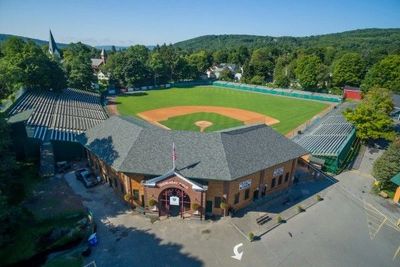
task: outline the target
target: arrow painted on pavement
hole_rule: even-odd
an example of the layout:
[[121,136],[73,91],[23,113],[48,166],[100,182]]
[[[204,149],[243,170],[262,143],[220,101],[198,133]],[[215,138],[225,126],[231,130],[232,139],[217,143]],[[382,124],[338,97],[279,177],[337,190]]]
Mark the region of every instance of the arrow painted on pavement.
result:
[[233,249],[233,251],[235,255],[233,256],[231,256],[231,257],[240,261],[243,255],[243,251],[239,253],[238,250],[239,247],[243,246],[243,243],[240,243],[236,245]]

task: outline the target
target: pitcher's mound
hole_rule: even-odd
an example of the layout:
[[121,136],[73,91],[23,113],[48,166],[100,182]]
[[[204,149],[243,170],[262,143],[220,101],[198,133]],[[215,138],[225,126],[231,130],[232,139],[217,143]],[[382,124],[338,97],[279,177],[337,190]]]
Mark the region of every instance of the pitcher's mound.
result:
[[200,128],[200,132],[204,132],[204,130],[208,127],[212,126],[213,124],[212,122],[208,121],[196,121],[195,124],[197,126]]

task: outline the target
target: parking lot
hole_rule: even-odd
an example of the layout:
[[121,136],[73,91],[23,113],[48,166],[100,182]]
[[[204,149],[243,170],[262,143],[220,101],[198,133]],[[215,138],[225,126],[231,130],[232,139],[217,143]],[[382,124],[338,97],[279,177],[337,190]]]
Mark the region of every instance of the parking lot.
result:
[[[65,175],[67,181],[75,192],[82,196],[85,205],[93,211],[98,227],[99,244],[94,249],[91,256],[86,259],[87,264],[94,260],[98,266],[266,266],[336,266],[399,266],[400,258],[394,255],[400,244],[400,233],[397,227],[390,224],[378,215],[376,211],[351,197],[337,186],[326,188],[325,200],[271,231],[253,243],[248,241],[230,224],[230,217],[213,222],[202,222],[183,220],[177,217],[153,223],[147,218],[133,213],[117,196],[106,183],[87,190],[72,172]],[[244,252],[241,260],[233,259],[233,248],[241,243],[244,245],[238,247],[238,252]]]

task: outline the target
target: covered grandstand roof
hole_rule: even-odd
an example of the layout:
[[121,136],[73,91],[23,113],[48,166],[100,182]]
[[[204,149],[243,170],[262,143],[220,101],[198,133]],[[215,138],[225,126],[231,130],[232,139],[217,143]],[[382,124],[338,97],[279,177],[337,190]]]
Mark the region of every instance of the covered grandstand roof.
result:
[[45,91],[37,91],[29,90],[23,95],[20,98],[16,104],[8,114],[10,118],[22,117],[17,114],[27,114],[27,110],[31,112],[29,116],[25,118],[29,136],[35,138],[43,140],[72,141],[76,141],[76,137],[88,129],[100,123],[108,117],[101,104],[99,95],[95,93],[74,89],[65,89],[60,93]]
[[347,122],[342,113],[347,108],[352,106],[353,104],[349,103],[345,103],[338,106],[320,120],[316,121],[306,132],[293,138],[293,141],[300,145],[309,151],[315,156],[338,156],[350,137],[354,134],[354,127],[351,123]]
[[219,132],[207,133],[184,131],[166,130],[136,119],[114,116],[93,128],[86,131],[84,135],[80,136],[80,140],[83,145],[108,165],[121,172],[138,173],[157,176],[162,175],[171,170],[172,166],[172,145],[174,142],[176,146],[177,162],[176,160],[177,171],[187,178],[194,178],[230,181],[294,159],[309,153],[305,149],[275,131],[270,127],[264,124],[241,127]]

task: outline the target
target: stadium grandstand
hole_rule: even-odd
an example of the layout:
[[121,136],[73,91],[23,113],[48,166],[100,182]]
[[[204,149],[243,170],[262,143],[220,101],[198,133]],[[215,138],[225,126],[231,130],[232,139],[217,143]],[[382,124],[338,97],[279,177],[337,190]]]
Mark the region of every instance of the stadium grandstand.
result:
[[342,113],[347,108],[352,107],[353,103],[345,103],[338,106],[321,119],[314,122],[305,132],[294,137],[292,140],[310,152],[311,152],[312,156],[310,161],[316,163],[321,166],[324,170],[335,174],[341,172],[355,156],[358,149],[359,143],[356,137],[355,128],[351,123],[347,122]]
[[[84,152],[77,140],[77,136],[108,118],[108,116],[101,103],[100,95],[92,92],[74,89],[65,89],[61,92],[41,91],[27,90],[16,102],[9,110],[8,115],[8,122],[13,125],[13,133],[17,141],[16,148],[20,156],[36,157],[40,153],[42,160],[50,161],[49,166],[54,165],[54,158],[58,160],[71,159],[77,157]],[[51,167],[47,172],[52,173]]]
[[72,89],[66,89],[60,94],[51,92],[39,91],[28,91],[23,95],[9,113],[9,116],[13,116],[25,111],[31,111],[31,115],[26,122],[26,126],[33,131],[33,138],[39,139],[43,141],[49,140],[64,141],[69,141],[76,142],[76,136],[80,134],[104,120],[108,117],[103,108],[100,102],[100,97],[95,93]]

